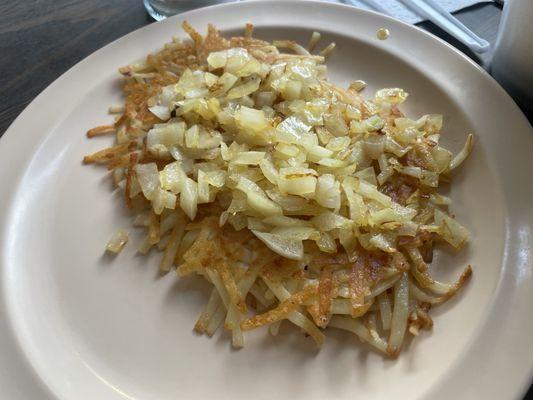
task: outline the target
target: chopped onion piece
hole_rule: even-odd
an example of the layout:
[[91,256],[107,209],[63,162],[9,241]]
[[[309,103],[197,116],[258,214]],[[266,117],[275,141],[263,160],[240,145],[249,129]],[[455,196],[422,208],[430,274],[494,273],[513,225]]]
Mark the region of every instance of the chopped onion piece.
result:
[[237,188],[242,191],[246,194],[248,203],[251,208],[260,213],[264,215],[278,215],[282,214],[282,208],[274,202],[267,197],[265,193],[258,185],[246,178],[241,176],[238,181]]
[[264,112],[260,110],[256,110],[251,108],[242,106],[239,110],[235,112],[235,120],[238,126],[243,129],[247,129],[255,132],[259,132],[264,130],[268,128],[269,124],[265,116]]
[[373,100],[378,104],[384,103],[384,102],[392,104],[400,104],[404,102],[408,95],[403,89],[397,88],[386,88],[377,91]]
[[336,181],[334,176],[330,174],[325,174],[320,176],[317,180],[315,198],[318,204],[327,208],[334,209],[337,213],[340,208],[341,202],[340,182]]
[[334,229],[343,229],[350,228],[354,222],[350,220],[335,213],[327,211],[323,213],[314,217],[311,221],[317,228],[324,232],[330,231]]
[[232,164],[245,165],[258,165],[263,160],[265,156],[265,152],[255,151],[249,151],[245,152],[238,153],[236,157],[232,159]]
[[148,200],[151,200],[155,190],[160,187],[159,173],[157,167],[156,163],[149,163],[147,164],[137,164],[135,168],[136,176],[141,188],[144,195]]
[[128,239],[128,232],[122,229],[119,229],[114,233],[112,237],[109,241],[106,246],[106,250],[112,253],[116,254],[120,253],[125,244],[127,243]]
[[197,212],[198,197],[198,193],[197,182],[196,182],[190,178],[186,177],[182,183],[181,189],[180,200],[180,207],[191,220],[194,220]]
[[299,260],[303,259],[303,245],[302,241],[285,238],[278,235],[252,230],[252,233],[257,237],[269,248],[276,253],[282,256],[290,259]]
[[465,228],[454,219],[450,217],[439,209],[435,209],[434,213],[435,223],[440,226],[439,232],[443,239],[450,243],[454,248],[460,249],[469,239],[470,234]]
[[449,165],[449,169],[452,170],[456,168],[463,163],[466,158],[468,157],[471,152],[473,145],[473,135],[469,134],[463,148],[451,161]]
[[156,105],[152,107],[149,107],[149,111],[157,117],[162,120],[165,121],[169,119],[171,114],[169,107],[166,106]]

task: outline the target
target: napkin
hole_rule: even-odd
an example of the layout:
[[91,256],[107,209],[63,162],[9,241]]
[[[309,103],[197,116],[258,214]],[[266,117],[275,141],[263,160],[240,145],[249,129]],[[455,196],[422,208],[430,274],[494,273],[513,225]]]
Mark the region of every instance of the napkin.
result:
[[[390,15],[403,21],[412,24],[420,22],[426,19],[410,9],[401,2],[401,0],[378,0],[381,6],[388,11]],[[453,12],[479,3],[492,2],[492,0],[435,0],[448,11]],[[359,8],[372,10],[376,11],[372,7],[370,3],[365,2],[365,0],[354,0],[353,2],[346,0],[328,0],[330,1],[353,5]]]

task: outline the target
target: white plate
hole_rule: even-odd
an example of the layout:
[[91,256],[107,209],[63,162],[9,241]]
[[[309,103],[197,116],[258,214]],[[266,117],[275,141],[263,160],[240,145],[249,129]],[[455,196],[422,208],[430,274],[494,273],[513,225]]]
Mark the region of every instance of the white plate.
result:
[[[3,172],[0,212],[1,297],[0,306],[0,395],[7,399],[229,399],[253,398],[262,399],[451,399],[518,399],[530,381],[533,363],[532,204],[533,130],[511,100],[487,74],[447,44],[415,28],[377,14],[333,4],[292,1],[272,1],[225,5],[191,12],[138,30],[103,48],[67,72],[33,101],[12,125],[0,143],[0,168]],[[226,334],[210,339],[195,334],[191,328],[206,299],[203,285],[198,281],[158,275],[155,260],[136,256],[132,245],[113,261],[102,255],[102,248],[117,226],[131,226],[102,169],[81,164],[82,155],[108,145],[110,138],[85,139],[84,131],[108,120],[107,105],[121,101],[116,69],[156,49],[177,32],[177,26],[185,17],[198,29],[213,21],[227,34],[238,33],[246,21],[255,23],[259,37],[306,40],[313,29],[323,32],[325,44],[333,39],[338,46],[330,62],[330,78],[341,85],[358,78],[369,82],[368,93],[379,87],[400,86],[411,92],[406,111],[415,114],[437,112],[445,115],[445,143],[457,152],[469,131],[477,137],[474,154],[459,174],[452,192],[453,210],[474,234],[472,244],[458,256],[440,255],[435,263],[435,274],[449,279],[468,263],[474,266],[474,277],[458,297],[434,311],[434,332],[424,333],[405,350],[398,360],[385,360],[358,343],[350,334],[331,333],[320,352],[296,330],[287,329],[274,339],[263,330],[248,334],[246,350],[232,351]],[[378,41],[375,31],[386,26],[392,34],[387,41]]]

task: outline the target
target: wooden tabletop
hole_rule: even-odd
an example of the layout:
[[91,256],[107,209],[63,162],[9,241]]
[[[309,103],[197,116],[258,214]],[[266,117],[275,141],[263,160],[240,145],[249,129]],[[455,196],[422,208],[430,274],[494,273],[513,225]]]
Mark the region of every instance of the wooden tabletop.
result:
[[[16,117],[39,93],[68,69],[96,50],[116,39],[130,32],[153,22],[146,14],[141,0],[115,0],[111,2],[103,0],[27,0],[23,1],[0,1],[0,76],[0,137]],[[501,14],[501,7],[493,3],[483,3],[461,11],[455,14],[462,22],[477,34],[494,44]],[[479,58],[456,40],[448,35],[430,22],[423,22],[418,25],[442,38],[455,46],[484,67],[490,59],[490,54]],[[525,399],[533,399],[533,389],[530,390]]]

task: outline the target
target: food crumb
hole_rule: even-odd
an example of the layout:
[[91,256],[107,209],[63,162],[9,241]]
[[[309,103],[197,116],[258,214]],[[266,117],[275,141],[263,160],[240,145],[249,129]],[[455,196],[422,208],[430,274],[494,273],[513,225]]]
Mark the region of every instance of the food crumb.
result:
[[357,92],[359,92],[363,90],[367,85],[365,81],[361,80],[357,80],[353,82],[352,82],[349,87],[349,90],[353,90]]
[[388,29],[384,28],[380,28],[377,32],[377,38],[380,40],[386,40],[390,35],[390,33]]
[[107,251],[113,254],[119,254],[128,240],[129,238],[128,232],[123,229],[118,229],[108,243],[107,242],[106,249]]

